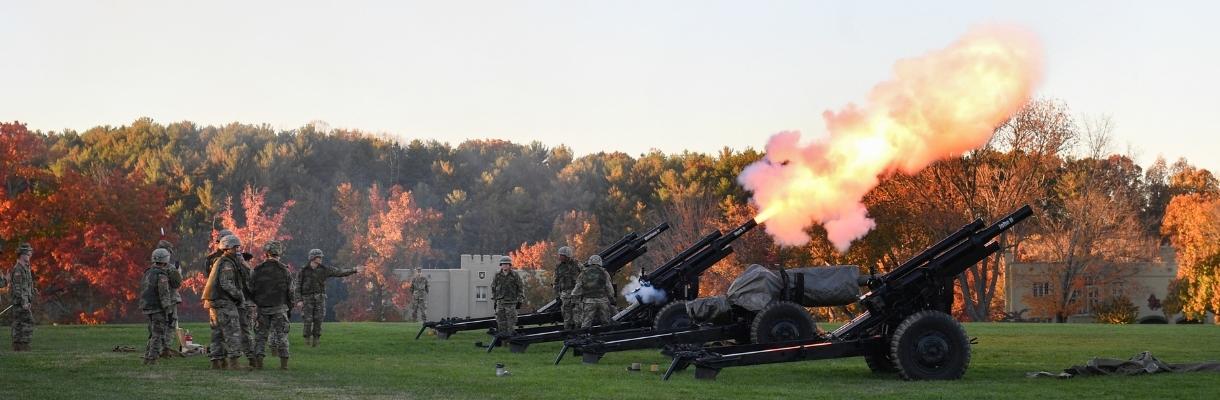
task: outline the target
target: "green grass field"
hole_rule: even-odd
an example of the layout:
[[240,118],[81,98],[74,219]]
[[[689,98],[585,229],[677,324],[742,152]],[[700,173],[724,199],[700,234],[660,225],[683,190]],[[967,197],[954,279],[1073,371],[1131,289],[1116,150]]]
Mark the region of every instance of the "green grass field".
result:
[[[114,345],[143,347],[144,325],[72,326],[38,326],[33,352],[15,354],[8,350],[8,328],[0,336],[6,348],[0,352],[0,399],[83,399],[106,398],[140,399],[419,398],[625,399],[860,398],[1069,398],[1087,396],[1097,398],[1214,398],[1220,390],[1220,373],[1202,373],[1131,377],[1078,378],[1066,380],[1025,378],[1026,371],[1057,371],[1095,356],[1125,358],[1146,349],[1167,362],[1188,362],[1220,359],[1220,327],[1201,325],[967,324],[968,335],[979,337],[968,373],[963,380],[947,382],[903,382],[892,376],[871,374],[861,358],[725,369],[716,381],[696,381],[690,369],[665,382],[656,373],[624,371],[630,362],[658,363],[663,371],[667,359],[654,350],[609,354],[597,365],[583,365],[570,354],[559,367],[551,364],[560,344],[535,345],[526,354],[511,354],[502,348],[489,355],[471,344],[485,339],[485,335],[468,331],[445,342],[429,336],[413,340],[418,324],[329,323],[320,348],[303,347],[298,324],[293,326],[293,356],[291,370],[211,371],[204,356],[166,360],[154,367],[141,366],[139,353],[112,353]],[[499,379],[493,374],[495,362],[505,362],[514,376]],[[200,323],[186,326],[200,336],[206,336],[206,327]],[[266,365],[279,366],[271,358]]]

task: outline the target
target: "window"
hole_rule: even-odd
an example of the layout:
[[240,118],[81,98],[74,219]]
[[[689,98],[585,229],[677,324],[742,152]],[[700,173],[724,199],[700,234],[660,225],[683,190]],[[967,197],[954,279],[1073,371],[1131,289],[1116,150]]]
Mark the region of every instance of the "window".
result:
[[488,296],[487,291],[488,293],[488,286],[477,286],[475,296],[476,301],[487,301]]
[[1033,284],[1032,293],[1033,297],[1042,297],[1046,296],[1050,294],[1050,286],[1049,282],[1034,282]]

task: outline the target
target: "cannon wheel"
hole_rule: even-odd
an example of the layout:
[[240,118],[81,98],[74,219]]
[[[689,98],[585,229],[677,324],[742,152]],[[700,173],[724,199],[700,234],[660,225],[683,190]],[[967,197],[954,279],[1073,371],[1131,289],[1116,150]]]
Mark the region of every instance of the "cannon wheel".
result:
[[795,303],[786,301],[780,301],[766,307],[755,316],[751,326],[750,333],[752,342],[758,344],[800,339],[813,338],[817,333],[817,327],[813,318],[805,308]]
[[892,374],[898,371],[890,352],[885,349],[878,348],[878,349],[869,351],[864,357],[867,365],[873,373],[882,374]]
[[897,327],[890,341],[890,354],[901,377],[907,380],[950,380],[962,378],[967,368],[971,357],[971,348],[964,329],[961,324],[944,312],[933,310],[925,310],[909,316]]
[[691,319],[686,309],[686,301],[673,301],[660,309],[657,314],[654,320],[654,329],[660,330],[691,327],[692,323]]

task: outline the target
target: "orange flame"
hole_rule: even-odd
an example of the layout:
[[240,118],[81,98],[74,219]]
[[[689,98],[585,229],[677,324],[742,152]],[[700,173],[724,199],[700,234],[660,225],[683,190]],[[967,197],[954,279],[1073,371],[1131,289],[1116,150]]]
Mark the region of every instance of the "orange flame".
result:
[[879,182],[879,177],[897,171],[914,174],[936,160],[956,156],[987,143],[995,127],[1028,102],[1040,73],[1041,51],[1031,34],[1018,30],[992,27],[974,30],[949,47],[915,58],[900,60],[894,67],[894,79],[875,85],[864,108],[851,104],[838,111],[823,112],[829,136],[804,145],[799,131],[780,132],[771,138],[766,148],[767,158],[746,168],[737,180],[754,194],[753,201],[763,212],[755,219],[761,222],[779,216],[765,228],[781,245],[802,245],[810,240],[804,230],[813,222],[823,223],[834,246],[845,252],[852,241],[865,235],[874,225],[860,199]]

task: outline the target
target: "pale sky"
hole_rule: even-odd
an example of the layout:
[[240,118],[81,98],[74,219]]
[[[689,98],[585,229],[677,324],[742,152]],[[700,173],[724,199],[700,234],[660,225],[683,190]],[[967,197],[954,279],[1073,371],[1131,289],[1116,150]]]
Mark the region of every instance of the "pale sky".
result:
[[1220,171],[1220,112],[1220,7],[1217,2],[1020,1],[1004,2],[954,1],[468,1],[419,2],[299,1],[2,1],[0,13],[0,120],[20,120],[39,130],[85,129],[98,125],[124,125],[143,115],[162,123],[189,120],[200,124],[251,123],[291,129],[319,119],[335,127],[457,143],[474,137],[570,145],[578,154],[617,150],[636,154],[655,148],[671,153],[687,150],[710,152],[725,146],[762,148],[771,134],[785,129],[824,134],[821,112],[862,101],[873,85],[888,78],[894,61],[946,46],[975,25],[1000,22],[1022,26],[1038,34],[1046,50],[1046,76],[1037,93],[1064,100],[1079,115],[1112,117],[1120,153],[1131,147],[1144,165],[1160,155]]

